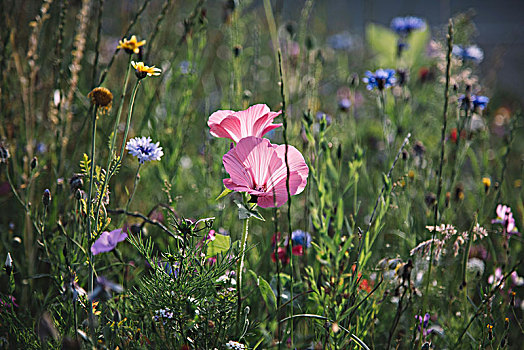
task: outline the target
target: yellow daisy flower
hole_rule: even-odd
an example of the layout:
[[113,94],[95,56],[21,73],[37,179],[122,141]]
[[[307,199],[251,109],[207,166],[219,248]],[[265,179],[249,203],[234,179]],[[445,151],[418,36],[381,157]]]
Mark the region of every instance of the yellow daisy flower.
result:
[[146,77],[147,76],[157,76],[161,74],[161,69],[154,67],[156,66],[150,66],[152,67],[147,66],[142,62],[136,62],[132,61],[131,63],[134,69],[135,69],[135,73],[138,79],[142,79]]
[[138,40],[134,34],[129,40],[125,38],[124,39],[119,41],[119,45],[116,47],[119,49],[124,49],[127,53],[131,54],[133,53],[138,54],[140,50],[139,47],[143,46],[147,42],[144,40],[140,41],[136,41]]

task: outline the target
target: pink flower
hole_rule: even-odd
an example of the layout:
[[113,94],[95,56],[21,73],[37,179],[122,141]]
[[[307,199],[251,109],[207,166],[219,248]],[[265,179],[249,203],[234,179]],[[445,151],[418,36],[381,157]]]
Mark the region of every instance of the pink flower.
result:
[[[286,186],[287,170],[285,162],[285,145],[273,145],[266,139],[255,137],[247,137],[240,140],[223,158],[224,167],[231,177],[223,180],[225,186],[232,191],[246,192],[257,198],[257,204],[262,208],[278,207],[284,204],[288,198]],[[307,184],[308,168],[302,155],[294,146],[288,146],[288,160],[290,172],[289,182],[290,194],[295,195],[301,193]]]
[[104,231],[100,236],[94,243],[91,247],[91,251],[94,256],[100,253],[108,252],[114,249],[118,243],[126,239],[128,235],[121,229],[117,229],[110,232]]
[[213,113],[208,120],[208,124],[211,134],[216,137],[221,137],[228,138],[236,142],[240,141],[243,138],[251,136],[261,137],[270,131],[283,125],[281,124],[272,124],[274,118],[281,114],[281,111],[277,112],[271,112],[269,107],[264,104],[258,104],[250,107],[246,110],[237,112],[229,110],[220,110]]

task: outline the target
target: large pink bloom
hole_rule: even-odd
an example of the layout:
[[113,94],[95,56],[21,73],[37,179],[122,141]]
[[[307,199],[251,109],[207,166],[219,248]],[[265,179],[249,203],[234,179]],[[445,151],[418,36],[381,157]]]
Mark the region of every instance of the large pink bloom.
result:
[[268,132],[283,125],[281,124],[272,124],[274,118],[281,114],[281,111],[277,112],[271,112],[269,107],[264,104],[258,104],[250,107],[246,110],[237,112],[229,110],[220,110],[213,113],[208,120],[208,124],[211,134],[216,137],[221,137],[228,138],[236,142],[246,137],[251,136],[261,137]]
[[[284,204],[288,198],[286,186],[287,169],[285,162],[285,145],[273,145],[266,139],[255,137],[247,137],[240,140],[223,158],[224,167],[231,177],[223,180],[225,186],[232,191],[245,192],[257,197],[257,203],[261,208],[278,207]],[[293,146],[288,147],[288,162],[290,170],[290,194],[295,195],[301,193],[306,185],[309,170],[301,153]]]

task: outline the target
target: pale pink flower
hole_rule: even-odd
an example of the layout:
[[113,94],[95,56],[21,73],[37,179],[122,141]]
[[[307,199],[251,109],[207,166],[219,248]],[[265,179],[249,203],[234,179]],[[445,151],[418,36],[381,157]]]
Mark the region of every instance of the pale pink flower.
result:
[[213,113],[208,120],[208,125],[210,128],[210,133],[214,136],[228,138],[236,142],[246,137],[250,136],[261,137],[270,131],[283,125],[281,124],[272,124],[274,118],[281,114],[281,111],[277,112],[271,112],[269,107],[264,104],[258,104],[250,107],[246,110],[237,112],[229,110],[220,110]]
[[[257,198],[257,203],[261,208],[278,207],[284,204],[288,198],[286,186],[287,170],[285,162],[286,145],[273,145],[266,139],[255,137],[247,137],[240,140],[223,158],[224,167],[231,177],[223,180],[225,186],[232,191],[246,192]],[[294,146],[288,146],[288,162],[290,171],[289,184],[291,196],[301,193],[306,185],[309,170],[301,153]]]

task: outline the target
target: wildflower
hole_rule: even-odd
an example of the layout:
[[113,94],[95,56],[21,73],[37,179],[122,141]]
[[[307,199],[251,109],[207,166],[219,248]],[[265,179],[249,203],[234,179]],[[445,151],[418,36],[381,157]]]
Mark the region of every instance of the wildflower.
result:
[[130,154],[138,158],[140,165],[147,161],[159,160],[163,155],[162,147],[159,147],[159,141],[155,145],[152,141],[150,137],[135,137],[127,142],[126,147]]
[[489,340],[493,340],[493,325],[489,324],[487,324],[488,334],[488,338]]
[[484,184],[484,186],[486,194],[489,190],[491,185],[491,181],[489,177],[483,177],[482,180],[483,186]]
[[465,47],[458,45],[454,45],[452,51],[453,54],[464,61],[470,60],[476,63],[480,63],[483,59],[484,55],[483,52],[478,46],[474,45],[466,47]]
[[100,236],[94,243],[91,247],[91,251],[94,256],[100,253],[108,252],[114,249],[118,243],[125,240],[128,235],[120,228],[110,232],[104,231]]
[[43,204],[47,207],[50,203],[51,199],[51,197],[49,189],[45,189],[44,192],[42,199]]
[[[229,190],[248,193],[257,200],[257,204],[263,208],[278,207],[284,204],[288,199],[287,186],[287,169],[285,161],[286,145],[272,145],[269,140],[256,137],[247,137],[240,140],[223,158],[224,167],[231,177],[222,181]],[[294,146],[288,146],[287,154],[289,169],[289,194],[294,195],[301,193],[306,185],[309,170],[301,153]]]
[[12,258],[10,254],[10,252],[8,252],[4,266],[6,271],[7,276],[10,276],[13,268],[13,262]]
[[312,239],[310,234],[307,232],[300,230],[296,230],[292,232],[292,234],[291,238],[294,245],[297,245],[302,246],[305,248],[310,248]]
[[281,124],[272,124],[273,120],[282,112],[271,112],[269,107],[264,104],[258,104],[250,107],[246,110],[237,112],[229,110],[218,110],[211,115],[208,120],[211,136],[229,138],[235,142],[239,142],[243,138],[251,136],[261,137],[270,131],[283,125]]
[[368,84],[367,87],[368,90],[372,90],[376,88],[381,91],[392,86],[396,83],[396,79],[394,76],[396,71],[392,69],[379,69],[375,72],[367,71],[365,72],[366,77],[362,79],[364,83]]
[[107,88],[103,87],[96,87],[87,95],[90,99],[92,104],[100,108],[103,112],[107,112],[112,106],[113,96],[111,92]]
[[271,257],[272,261],[275,262],[277,261],[276,257],[278,254],[278,259],[282,264],[286,265],[289,263],[290,259],[288,255],[287,254],[287,249],[283,247],[279,247],[276,255],[275,252],[272,252]]
[[119,41],[119,45],[116,47],[119,49],[123,49],[129,54],[134,54],[132,53],[138,54],[141,46],[145,45],[146,41],[144,40],[140,41],[136,41],[138,40],[134,34],[129,40],[125,38],[124,39]]
[[505,205],[499,204],[496,209],[497,218],[491,221],[493,223],[503,224],[504,233],[510,236],[514,234],[520,235],[520,233],[516,227],[512,212],[511,213],[511,208]]
[[351,106],[351,102],[350,99],[346,98],[343,98],[338,101],[338,103],[339,109],[345,112],[348,111]]
[[413,30],[424,30],[426,27],[426,22],[422,19],[417,17],[411,16],[405,17],[396,17],[391,21],[390,28],[398,34],[402,36],[406,36],[410,34]]
[[460,105],[462,109],[467,110],[473,111],[478,110],[484,110],[489,102],[489,98],[485,96],[471,95],[469,96],[461,95],[458,100]]
[[415,315],[415,319],[418,321],[418,325],[417,326],[420,332],[422,327],[422,333],[425,338],[430,332],[430,330],[428,330],[428,327],[430,318],[430,314],[428,313],[426,313],[423,317],[419,315]]
[[142,79],[146,77],[147,76],[157,76],[161,74],[161,69],[154,66],[148,67],[150,66],[145,66],[143,62],[138,62],[132,61],[131,63],[132,65],[135,70],[135,75],[136,75],[138,79]]
[[107,300],[111,298],[111,292],[121,293],[123,290],[122,286],[109,280],[102,276],[98,276],[96,282],[96,286],[92,293],[89,296],[89,300],[96,300],[98,299]]
[[[502,270],[499,266],[497,269],[496,267],[494,274],[490,275],[488,278],[488,283],[491,285],[497,285],[502,282],[503,278],[503,275]],[[502,283],[501,288],[505,287],[504,286]]]
[[330,47],[335,50],[340,51],[347,51],[351,49],[354,45],[354,41],[350,34],[347,32],[342,32],[328,37],[327,42]]
[[229,349],[236,350],[243,350],[248,348],[245,345],[235,341],[229,341],[226,343],[226,347]]

